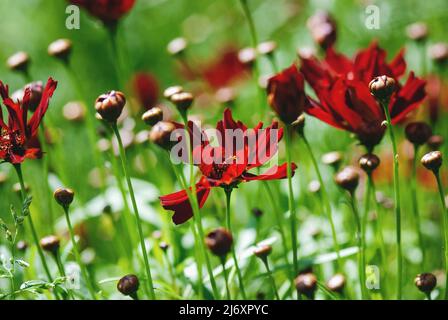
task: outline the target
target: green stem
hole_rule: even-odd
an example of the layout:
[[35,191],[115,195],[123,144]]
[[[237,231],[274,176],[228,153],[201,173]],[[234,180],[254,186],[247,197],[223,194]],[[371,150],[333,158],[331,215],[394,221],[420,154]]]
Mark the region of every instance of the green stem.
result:
[[403,263],[401,243],[401,210],[400,199],[399,176],[399,170],[398,151],[395,137],[391,121],[390,113],[388,107],[389,104],[388,101],[380,101],[381,106],[382,105],[386,118],[389,134],[393,149],[393,157],[394,159],[393,164],[394,174],[393,172],[394,180],[394,199],[395,205],[396,227],[397,256],[397,275],[398,279],[397,284],[397,299],[401,301],[402,295],[402,265]]
[[[231,253],[234,261],[234,265],[236,270],[237,275],[239,284],[239,288],[243,299],[246,300],[247,298],[243,282],[243,279],[241,271],[238,264],[238,260],[235,249],[235,245],[233,244],[232,244],[231,249]],[[224,189],[226,197],[226,220],[227,228],[232,235],[231,217],[230,210],[230,202],[231,198],[232,188],[228,188]]]
[[269,263],[267,257],[266,257],[262,259],[263,263],[264,264],[269,277],[272,285],[273,290],[277,300],[280,300],[280,298],[277,287],[275,281],[275,280],[272,273],[270,269]]
[[289,196],[289,210],[290,216],[291,238],[293,254],[293,266],[294,274],[297,275],[299,270],[298,265],[298,251],[297,230],[296,213],[292,183],[292,171],[291,164],[292,166],[291,157],[291,129],[287,124],[285,127],[286,131],[285,138],[286,147],[287,167],[288,190]]
[[128,190],[130,194],[136,222],[137,227],[140,240],[140,244],[143,256],[145,266],[145,270],[147,277],[149,287],[150,297],[153,301],[156,298],[153,283],[150,266],[143,233],[140,216],[137,205],[132,184],[128,170],[128,165],[125,151],[123,145],[121,137],[116,122],[111,125],[118,142],[119,150],[122,166],[123,171],[127,182]]
[[438,169],[437,171],[434,171],[436,178],[438,186],[438,189],[442,206],[443,210],[443,225],[444,242],[445,248],[444,247],[445,259],[445,276],[446,280],[445,285],[445,292],[444,299],[448,301],[448,215],[447,208],[444,196],[444,190],[442,182],[440,176]]
[[418,206],[416,182],[416,166],[417,158],[419,147],[417,144],[414,144],[414,155],[412,163],[412,173],[410,186],[411,188],[411,192],[412,206],[416,231],[418,237],[418,241],[420,249],[422,256],[421,269],[424,270],[425,262],[425,249],[424,244],[423,237],[420,226],[420,218]]
[[[67,278],[63,264],[61,260],[61,257],[59,251],[55,253],[54,254],[54,258],[56,262],[60,275],[66,279],[67,282]],[[70,290],[68,290],[70,297],[73,300],[75,300],[75,298],[72,291]]]
[[362,226],[361,221],[356,203],[354,191],[350,195],[350,201],[355,219],[356,226],[357,228],[356,237],[358,248],[358,272],[361,291],[361,296],[363,300],[367,298],[365,287],[366,281],[365,266],[364,245],[362,233]]
[[226,290],[226,296],[229,301],[231,298],[231,297],[228,280],[228,276],[225,264],[226,264],[226,257],[221,255],[220,260],[222,266],[224,278]]
[[[37,250],[39,256],[46,275],[48,279],[49,282],[53,282],[53,279],[49,270],[49,268],[45,257],[39,243],[39,240],[33,221],[31,212],[28,216],[28,218],[29,222],[34,243],[35,243]],[[21,196],[22,204],[25,200],[27,195],[26,194],[26,189],[20,164],[15,164],[14,167],[16,171],[19,181],[21,189]],[[56,297],[56,295],[58,294],[54,293]]]
[[331,206],[328,194],[326,190],[324,181],[323,181],[321,173],[317,162],[309,142],[303,133],[301,136],[303,140],[311,159],[319,181],[324,202],[325,211],[330,223],[332,235],[334,246],[336,250],[337,256],[337,264],[339,268],[341,265],[340,250],[340,246],[337,237],[336,230],[332,214]]
[[64,211],[67,224],[69,231],[70,236],[76,261],[80,268],[82,275],[85,279],[88,290],[92,298],[92,299],[96,300],[96,296],[94,288],[94,284],[91,283],[91,279],[81,259],[80,252],[79,252],[75,238],[74,231],[70,220],[69,213],[69,208],[66,206],[64,206]]

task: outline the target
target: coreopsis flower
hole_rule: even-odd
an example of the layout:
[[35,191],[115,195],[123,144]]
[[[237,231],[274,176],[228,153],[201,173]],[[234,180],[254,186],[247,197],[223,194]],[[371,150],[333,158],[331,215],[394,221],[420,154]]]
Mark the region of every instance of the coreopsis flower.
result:
[[268,85],[267,89],[268,95],[268,101],[272,108],[283,122],[290,124],[296,120],[303,112],[308,100],[305,94],[304,87],[304,79],[302,74],[298,70],[295,63],[288,68],[282,71],[268,80]]
[[307,81],[316,93],[317,100],[310,98],[305,111],[309,114],[337,128],[346,130],[355,133],[361,144],[370,151],[382,140],[386,128],[381,123],[386,119],[381,106],[371,94],[369,87],[370,81],[375,77],[385,75],[395,80],[397,88],[390,98],[389,107],[393,125],[400,122],[413,110],[419,106],[425,97],[425,81],[418,78],[411,71],[407,80],[403,85],[398,82],[405,72],[406,66],[402,51],[390,62],[386,62],[386,52],[373,42],[368,48],[359,52],[351,59],[329,48],[323,61],[319,61],[314,57],[302,57],[301,71]]
[[[265,180],[282,179],[287,177],[287,164],[273,166],[262,174],[258,175],[251,173],[251,169],[260,167],[267,163],[277,153],[278,143],[283,135],[283,129],[278,128],[278,123],[274,122],[264,129],[262,122],[251,130],[241,122],[233,119],[230,109],[225,109],[223,121],[218,122],[216,129],[222,138],[218,139],[218,146],[210,143],[209,138],[203,133],[200,145],[193,147],[193,158],[202,175],[196,185],[196,194],[200,208],[204,205],[212,187],[219,187],[228,189],[237,187],[240,183],[258,180]],[[161,203],[165,209],[174,211],[173,220],[175,224],[184,223],[192,217],[193,213],[186,190],[182,190],[171,194],[160,197]],[[229,132],[238,132],[244,137],[241,144],[229,142],[228,136]],[[291,164],[292,170],[296,170],[296,164]]]
[[135,3],[135,0],[69,0],[72,4],[80,6],[84,8],[93,16],[101,20],[106,24],[114,24],[123,16],[132,9]]
[[26,158],[33,159],[40,158],[42,155],[38,138],[38,129],[42,119],[48,108],[50,99],[52,96],[57,85],[57,82],[49,78],[43,92],[39,103],[31,118],[28,121],[28,112],[31,101],[31,92],[29,86],[24,90],[24,94],[21,103],[13,101],[9,95],[9,88],[0,81],[0,95],[9,114],[7,124],[4,119],[0,108],[0,158],[2,161],[9,162],[13,164],[21,164]]
[[133,76],[132,83],[133,88],[136,95],[140,104],[144,109],[148,110],[154,107],[158,100],[159,96],[159,87],[157,79],[151,74],[146,72],[138,72]]

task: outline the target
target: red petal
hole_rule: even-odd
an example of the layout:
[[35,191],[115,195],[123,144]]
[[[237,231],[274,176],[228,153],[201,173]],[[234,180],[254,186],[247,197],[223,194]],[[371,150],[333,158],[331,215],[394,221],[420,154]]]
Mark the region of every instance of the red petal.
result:
[[[272,167],[264,173],[260,175],[255,175],[250,173],[246,173],[242,176],[245,181],[264,180],[262,181],[270,180],[274,180],[287,178],[287,163],[284,163],[283,165],[277,166]],[[295,163],[291,163],[292,174],[293,176],[297,167]]]
[[40,102],[28,124],[29,132],[29,136],[35,136],[41,121],[46,112],[48,108],[50,99],[52,96],[57,86],[57,82],[50,78],[49,78],[42,94],[42,97]]

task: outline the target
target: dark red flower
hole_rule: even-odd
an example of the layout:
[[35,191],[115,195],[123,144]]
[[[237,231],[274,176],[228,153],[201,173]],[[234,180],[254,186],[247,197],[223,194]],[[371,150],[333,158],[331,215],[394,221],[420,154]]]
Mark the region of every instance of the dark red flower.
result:
[[[222,139],[218,139],[219,145],[213,147],[204,131],[201,144],[193,147],[194,159],[202,175],[196,186],[196,194],[200,208],[204,205],[212,187],[233,188],[243,182],[258,180],[270,180],[287,178],[287,163],[272,167],[262,174],[258,175],[250,172],[251,169],[259,167],[271,160],[278,150],[278,141],[282,138],[283,130],[278,127],[278,122],[273,122],[269,127],[263,128],[262,122],[252,129],[247,128],[242,122],[233,120],[230,109],[225,109],[223,121],[218,122],[216,129]],[[173,220],[174,224],[180,224],[185,222],[193,216],[193,212],[186,191],[182,190],[171,194],[160,197],[161,203],[165,209],[174,211]],[[243,139],[235,141],[231,135],[238,132]],[[292,163],[292,170],[296,170],[296,165]],[[239,145],[238,141],[243,141]]]
[[152,74],[143,72],[139,72],[134,75],[132,82],[133,88],[141,105],[146,109],[150,109],[155,106],[158,100],[159,90],[159,86],[156,78]]
[[307,100],[304,89],[304,79],[302,74],[297,69],[296,65],[294,64],[282,71],[268,80],[268,85],[267,90],[269,103],[281,120],[287,124],[291,124],[293,122],[303,113]]
[[2,109],[0,109],[0,160],[14,164],[20,164],[27,158],[33,159],[40,158],[42,154],[37,136],[40,123],[49,106],[49,102],[58,83],[50,77],[42,94],[40,102],[30,120],[27,120],[31,96],[31,92],[28,87],[25,89],[23,98],[21,103],[13,101],[9,96],[9,88],[0,81],[0,94],[2,98],[9,115],[7,123],[4,121]]
[[135,0],[68,0],[73,4],[80,6],[84,8],[92,15],[103,21],[106,24],[113,24],[117,22],[121,17],[131,10],[135,3]]
[[400,122],[411,111],[418,107],[425,97],[425,81],[418,78],[411,71],[405,85],[400,85],[397,80],[404,74],[406,67],[402,50],[390,63],[386,63],[386,52],[373,42],[368,48],[359,52],[353,60],[329,48],[324,61],[319,61],[314,57],[307,58],[303,57],[301,70],[306,80],[315,91],[318,100],[310,99],[306,107],[306,112],[335,127],[355,133],[361,143],[370,150],[380,142],[386,129],[381,125],[385,118],[382,108],[371,94],[368,85],[374,77],[384,75],[394,78],[397,83],[397,90],[391,97],[389,107],[393,124]]

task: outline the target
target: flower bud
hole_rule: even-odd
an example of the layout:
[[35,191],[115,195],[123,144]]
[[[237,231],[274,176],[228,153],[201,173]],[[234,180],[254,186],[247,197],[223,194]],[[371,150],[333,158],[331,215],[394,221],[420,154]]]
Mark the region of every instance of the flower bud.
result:
[[68,62],[72,47],[72,43],[70,40],[66,39],[58,39],[50,44],[48,48],[48,53],[49,55],[61,60],[65,62]]
[[[20,194],[21,192],[21,187],[20,183],[14,183],[12,187],[12,191],[17,194]],[[29,185],[25,183],[25,192],[28,193],[29,193],[30,189],[30,186]]]
[[320,182],[317,180],[312,180],[308,185],[308,191],[311,193],[316,193],[320,192],[321,188]]
[[166,252],[168,250],[169,246],[169,244],[163,241],[159,243],[159,247],[162,251]]
[[139,288],[139,280],[137,276],[132,274],[128,274],[120,279],[117,284],[117,288],[119,292],[120,292],[124,295],[129,296],[135,295]]
[[16,246],[18,251],[25,252],[28,247],[28,243],[26,241],[22,240],[21,240],[19,241],[18,241]]
[[339,293],[342,293],[346,283],[345,275],[337,273],[328,280],[327,285],[328,289],[331,291]]
[[172,103],[176,105],[177,109],[180,111],[184,111],[188,110],[191,106],[194,100],[194,95],[188,92],[179,92],[181,93],[176,93],[171,96],[170,99]]
[[430,273],[421,273],[423,274],[418,274],[415,279],[414,282],[416,286],[420,291],[425,293],[428,294],[436,287],[437,283],[437,279],[434,274]]
[[54,193],[54,197],[58,204],[62,206],[63,207],[68,207],[73,202],[74,196],[75,194],[73,190],[66,188],[58,188]]
[[419,146],[422,145],[428,141],[432,134],[432,130],[430,126],[427,124],[423,122],[412,122],[407,125],[405,129],[405,134],[407,139],[412,143]]
[[254,64],[256,59],[257,53],[255,49],[250,47],[246,48],[244,48],[239,51],[238,54],[238,58],[241,63],[248,67],[252,67]]
[[231,234],[227,229],[220,227],[208,233],[206,237],[205,242],[210,251],[215,255],[221,257],[226,256],[230,252],[233,242],[233,238]]
[[441,145],[443,145],[444,141],[444,139],[442,136],[438,135],[433,135],[427,140],[427,144],[431,149],[431,150],[435,151],[440,149]]
[[263,212],[260,208],[256,207],[252,209],[252,213],[256,218],[260,218],[263,214]]
[[40,245],[42,248],[44,250],[53,254],[57,254],[57,252],[59,249],[60,245],[60,241],[58,237],[54,235],[50,235],[45,237],[40,240]]
[[380,159],[374,154],[369,153],[364,155],[360,157],[359,161],[359,165],[364,171],[365,172],[370,175],[379,165],[380,163]]
[[169,42],[167,49],[168,53],[174,56],[178,56],[182,54],[185,50],[187,47],[188,43],[186,39],[181,37],[177,38],[176,38]]
[[295,285],[298,292],[299,293],[304,295],[309,299],[314,299],[314,294],[317,288],[317,279],[315,275],[311,273],[303,273],[305,274],[300,274],[295,280]]
[[358,172],[355,168],[351,167],[346,167],[336,174],[335,178],[335,182],[342,188],[350,192],[351,193],[353,193],[357,187],[359,182],[359,176]]
[[267,257],[272,251],[272,247],[269,245],[263,245],[261,246],[257,246],[254,250],[253,252],[255,256],[263,260],[267,258]]
[[184,90],[182,86],[171,86],[165,89],[163,94],[166,99],[170,99],[172,95],[183,92]]
[[171,141],[171,133],[176,130],[176,128],[174,124],[170,122],[160,121],[153,126],[149,134],[149,138],[151,142],[156,144],[165,149],[170,149],[174,142],[176,141]]
[[142,119],[147,125],[152,126],[153,126],[158,122],[163,120],[163,112],[161,108],[157,107],[153,107],[147,111],[142,115]]
[[423,41],[427,38],[428,34],[428,29],[426,24],[421,22],[417,22],[408,26],[406,29],[407,36],[412,40],[419,42]]
[[85,117],[86,112],[84,104],[83,104],[79,102],[69,102],[63,106],[63,115],[66,120],[76,122],[81,122]]
[[380,100],[389,99],[391,95],[392,95],[396,88],[396,83],[394,79],[393,78],[384,75],[376,77],[369,83],[369,88],[372,95],[376,98]]
[[438,171],[442,164],[442,153],[439,151],[431,151],[423,156],[421,160],[421,162],[425,168],[434,172],[438,172]]
[[257,49],[258,53],[262,55],[272,55],[274,51],[275,51],[277,47],[277,43],[274,41],[267,41],[259,44],[258,43]]
[[336,151],[331,151],[333,152],[329,152],[323,155],[321,159],[322,163],[331,166],[336,170],[338,169],[342,161],[342,155],[340,152]]
[[102,119],[111,123],[115,123],[120,116],[126,103],[126,99],[123,93],[119,91],[109,91],[108,93],[100,95],[97,99],[95,104],[95,108],[97,112],[101,117]]
[[223,87],[219,89],[218,89],[215,94],[215,98],[218,102],[222,104],[231,106],[233,103],[235,99],[235,92],[233,88],[229,87]]
[[42,97],[43,89],[44,91],[43,85],[41,81],[36,81],[31,83],[30,83],[25,86],[25,90],[28,89],[30,93],[29,102],[28,106],[30,111],[34,112],[37,108],[40,103]]
[[28,70],[30,59],[27,53],[21,51],[16,53],[9,57],[7,61],[7,65],[11,70],[16,71],[25,72],[25,74]]
[[337,34],[336,24],[334,20],[328,13],[323,11],[319,11],[308,19],[307,24],[308,29],[309,29],[314,40],[319,46],[325,50],[332,46],[335,43]]
[[443,63],[447,61],[448,59],[448,44],[444,43],[436,43],[429,48],[429,55],[432,60],[437,63]]

